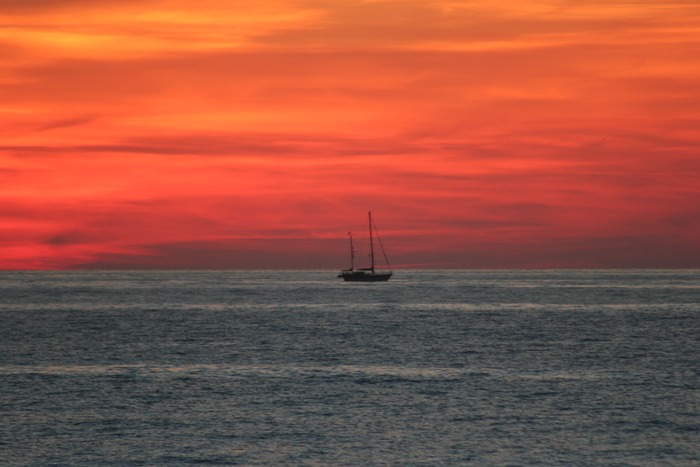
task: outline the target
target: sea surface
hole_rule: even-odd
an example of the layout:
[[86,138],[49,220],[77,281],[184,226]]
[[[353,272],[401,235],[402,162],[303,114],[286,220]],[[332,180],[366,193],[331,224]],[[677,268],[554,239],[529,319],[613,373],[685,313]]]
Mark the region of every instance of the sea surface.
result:
[[700,466],[700,270],[578,271],[398,271],[388,283],[344,283],[332,271],[0,272],[0,465],[393,465]]

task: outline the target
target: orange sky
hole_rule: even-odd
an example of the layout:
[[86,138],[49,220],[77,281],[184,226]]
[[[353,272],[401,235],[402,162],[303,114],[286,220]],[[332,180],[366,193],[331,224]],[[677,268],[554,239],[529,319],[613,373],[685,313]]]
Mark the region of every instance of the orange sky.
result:
[[296,1],[150,0],[3,0],[0,9],[0,269],[163,268],[346,268],[347,232],[352,229],[362,248],[367,209],[373,210],[391,261],[399,267],[530,268],[557,267],[700,267],[700,6],[697,1],[530,1],[300,0]]

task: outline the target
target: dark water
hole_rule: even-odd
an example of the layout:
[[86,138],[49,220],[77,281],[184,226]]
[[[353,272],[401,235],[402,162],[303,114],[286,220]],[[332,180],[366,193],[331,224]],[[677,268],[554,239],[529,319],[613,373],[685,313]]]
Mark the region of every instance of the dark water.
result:
[[700,464],[700,271],[427,271],[399,271],[389,283],[344,283],[327,271],[305,272],[198,272],[0,273],[0,465],[179,465],[192,463],[262,465],[662,465],[695,466]]

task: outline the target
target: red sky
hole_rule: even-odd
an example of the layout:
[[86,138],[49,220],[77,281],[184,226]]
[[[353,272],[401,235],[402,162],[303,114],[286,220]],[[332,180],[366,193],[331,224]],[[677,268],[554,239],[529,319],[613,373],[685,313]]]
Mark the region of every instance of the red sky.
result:
[[2,0],[0,10],[0,269],[221,268],[346,268],[347,231],[353,231],[361,249],[368,209],[373,211],[391,261],[398,267],[529,268],[588,267],[700,267],[700,4],[695,0],[516,1],[314,0],[282,1],[150,0]]

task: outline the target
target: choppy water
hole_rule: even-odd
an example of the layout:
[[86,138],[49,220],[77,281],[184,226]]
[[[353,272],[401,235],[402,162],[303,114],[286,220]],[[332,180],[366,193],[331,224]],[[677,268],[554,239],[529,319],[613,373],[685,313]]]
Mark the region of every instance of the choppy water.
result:
[[344,283],[328,271],[304,272],[0,272],[0,465],[179,465],[191,463],[261,465],[700,465],[700,271],[399,271],[389,283]]

